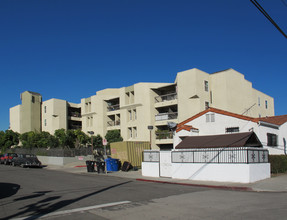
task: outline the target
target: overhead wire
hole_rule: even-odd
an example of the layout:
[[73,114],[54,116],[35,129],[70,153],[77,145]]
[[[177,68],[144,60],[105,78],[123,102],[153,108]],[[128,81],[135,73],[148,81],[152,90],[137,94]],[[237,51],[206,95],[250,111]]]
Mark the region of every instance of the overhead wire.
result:
[[263,15],[272,23],[283,36],[287,39],[287,36],[283,31],[277,24],[270,16],[263,8],[256,0],[250,0]]

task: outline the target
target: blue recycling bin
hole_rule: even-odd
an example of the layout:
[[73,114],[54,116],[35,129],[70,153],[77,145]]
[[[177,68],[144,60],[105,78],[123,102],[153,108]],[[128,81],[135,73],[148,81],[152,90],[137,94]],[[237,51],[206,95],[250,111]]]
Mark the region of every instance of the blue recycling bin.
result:
[[106,160],[105,158],[106,168],[106,169],[108,172],[117,171],[119,170],[119,159],[107,158]]

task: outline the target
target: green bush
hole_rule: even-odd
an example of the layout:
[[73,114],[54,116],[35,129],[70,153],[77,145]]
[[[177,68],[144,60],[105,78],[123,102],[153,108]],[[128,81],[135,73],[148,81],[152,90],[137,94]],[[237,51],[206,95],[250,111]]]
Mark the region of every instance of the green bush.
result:
[[271,165],[271,173],[274,174],[281,173],[285,173],[287,170],[287,155],[269,155],[269,162]]

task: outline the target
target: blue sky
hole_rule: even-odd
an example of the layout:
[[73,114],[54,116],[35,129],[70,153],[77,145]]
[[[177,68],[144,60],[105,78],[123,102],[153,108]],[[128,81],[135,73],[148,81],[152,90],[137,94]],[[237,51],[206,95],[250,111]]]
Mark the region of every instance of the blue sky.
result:
[[[252,82],[254,88],[274,97],[276,115],[287,114],[286,80],[287,68],[286,56],[287,46],[287,40],[256,8],[249,0],[208,0],[202,1],[186,0],[101,0],[0,0],[0,70],[1,76],[0,95],[0,130],[5,130],[9,128],[9,108],[21,104],[20,93],[27,90],[40,93],[45,101],[51,98],[62,99],[79,104],[81,99],[93,95],[99,90],[107,88],[118,88],[131,85],[138,82],[174,82],[177,72],[193,68],[197,68],[209,73],[232,68],[244,74],[246,79]],[[257,0],[286,34],[287,32],[287,0]]]

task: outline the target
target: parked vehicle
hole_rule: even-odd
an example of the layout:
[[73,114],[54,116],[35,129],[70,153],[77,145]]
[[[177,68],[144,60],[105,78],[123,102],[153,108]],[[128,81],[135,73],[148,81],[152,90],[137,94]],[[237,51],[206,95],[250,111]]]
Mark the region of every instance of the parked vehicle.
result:
[[18,154],[18,156],[13,158],[11,162],[11,163],[13,166],[30,167],[42,167],[42,165],[41,163],[36,156],[37,155],[31,154]]
[[1,158],[1,164],[3,164],[7,165],[11,164],[12,159],[15,157],[17,157],[17,154],[15,153],[8,153],[4,154]]

